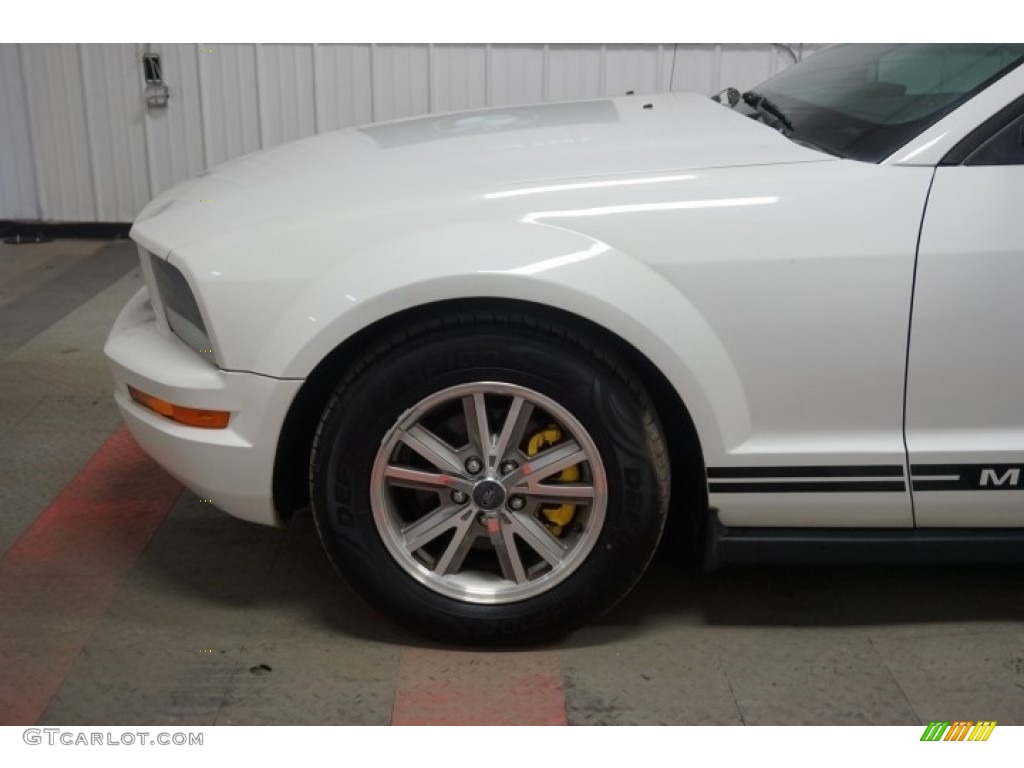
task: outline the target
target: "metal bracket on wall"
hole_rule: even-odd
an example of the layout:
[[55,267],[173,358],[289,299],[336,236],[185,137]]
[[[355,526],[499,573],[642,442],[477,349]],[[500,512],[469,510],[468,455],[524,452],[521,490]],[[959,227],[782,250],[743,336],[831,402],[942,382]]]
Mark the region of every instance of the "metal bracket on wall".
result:
[[151,52],[145,52],[142,58],[145,87],[145,96],[147,105],[151,107],[166,107],[169,99],[169,88],[163,81],[160,54]]

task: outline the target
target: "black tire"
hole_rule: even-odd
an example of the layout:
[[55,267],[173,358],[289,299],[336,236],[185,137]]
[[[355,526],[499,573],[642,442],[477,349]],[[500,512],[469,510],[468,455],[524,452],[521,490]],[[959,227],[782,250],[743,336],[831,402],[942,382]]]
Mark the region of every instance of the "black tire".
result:
[[[553,323],[528,316],[469,313],[443,318],[385,340],[357,361],[329,400],[314,438],[310,471],[312,509],[323,546],[342,577],[374,608],[409,629],[446,642],[481,644],[519,644],[549,639],[595,619],[615,605],[639,579],[656,550],[668,506],[669,466],[664,437],[652,404],[637,379],[600,344]],[[487,466],[478,475],[443,469],[422,458],[411,434],[444,436],[449,461],[457,447],[461,461],[474,452],[468,431],[473,411],[456,411],[482,405],[489,414],[476,432],[501,444],[500,430],[507,422],[519,452],[507,454],[524,465],[515,474],[501,474],[514,464],[482,456]],[[410,524],[431,515],[451,526],[415,550]],[[573,499],[564,526],[552,521],[552,485],[570,486],[569,493],[591,494]],[[405,487],[406,466],[431,474],[429,489]],[[575,470],[550,470],[558,454],[566,461],[581,456]],[[460,483],[468,499],[455,515],[461,491],[433,487],[440,483]],[[549,474],[526,489],[527,471],[544,476],[543,463]],[[556,431],[537,439],[545,426]],[[575,471],[576,483],[561,481]],[[556,544],[536,532],[539,526]]]

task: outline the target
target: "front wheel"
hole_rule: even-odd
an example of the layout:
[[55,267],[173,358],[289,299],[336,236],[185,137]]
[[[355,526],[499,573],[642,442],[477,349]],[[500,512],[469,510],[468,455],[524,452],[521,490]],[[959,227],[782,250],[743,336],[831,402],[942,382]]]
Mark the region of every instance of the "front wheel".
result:
[[317,528],[330,558],[349,583],[377,609],[413,630],[444,640],[459,642],[531,642],[559,635],[604,613],[632,587],[653,555],[664,524],[669,478],[663,435],[649,400],[634,376],[596,344],[559,327],[521,318],[486,319],[462,316],[388,340],[359,361],[338,388],[323,415],[312,453],[311,492]]

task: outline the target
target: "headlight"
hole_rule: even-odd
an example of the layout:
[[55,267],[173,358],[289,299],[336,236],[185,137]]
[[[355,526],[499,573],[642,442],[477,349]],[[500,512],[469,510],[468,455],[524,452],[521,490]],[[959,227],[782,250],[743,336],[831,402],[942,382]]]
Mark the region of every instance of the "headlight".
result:
[[160,295],[168,325],[179,338],[196,351],[205,356],[213,357],[212,345],[193,293],[184,275],[176,268],[163,259],[151,255],[151,262],[157,289]]

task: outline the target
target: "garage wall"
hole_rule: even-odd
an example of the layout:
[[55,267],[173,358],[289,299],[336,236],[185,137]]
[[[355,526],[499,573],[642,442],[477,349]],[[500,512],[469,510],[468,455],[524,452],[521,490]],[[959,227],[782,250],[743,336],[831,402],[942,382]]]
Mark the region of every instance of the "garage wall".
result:
[[164,79],[171,92],[166,108],[145,105],[141,59],[146,46],[130,44],[49,45],[5,44],[0,45],[0,219],[42,219],[54,221],[129,221],[152,196],[199,171],[245,153],[315,133],[363,123],[457,109],[646,92],[691,90],[711,94],[726,86],[749,87],[812,51],[812,46],[706,44],[594,45],[432,45],[152,44],[147,49],[161,54]]
[[35,168],[33,163],[26,97],[23,85],[19,45],[0,45],[0,218],[37,218],[39,214]]

